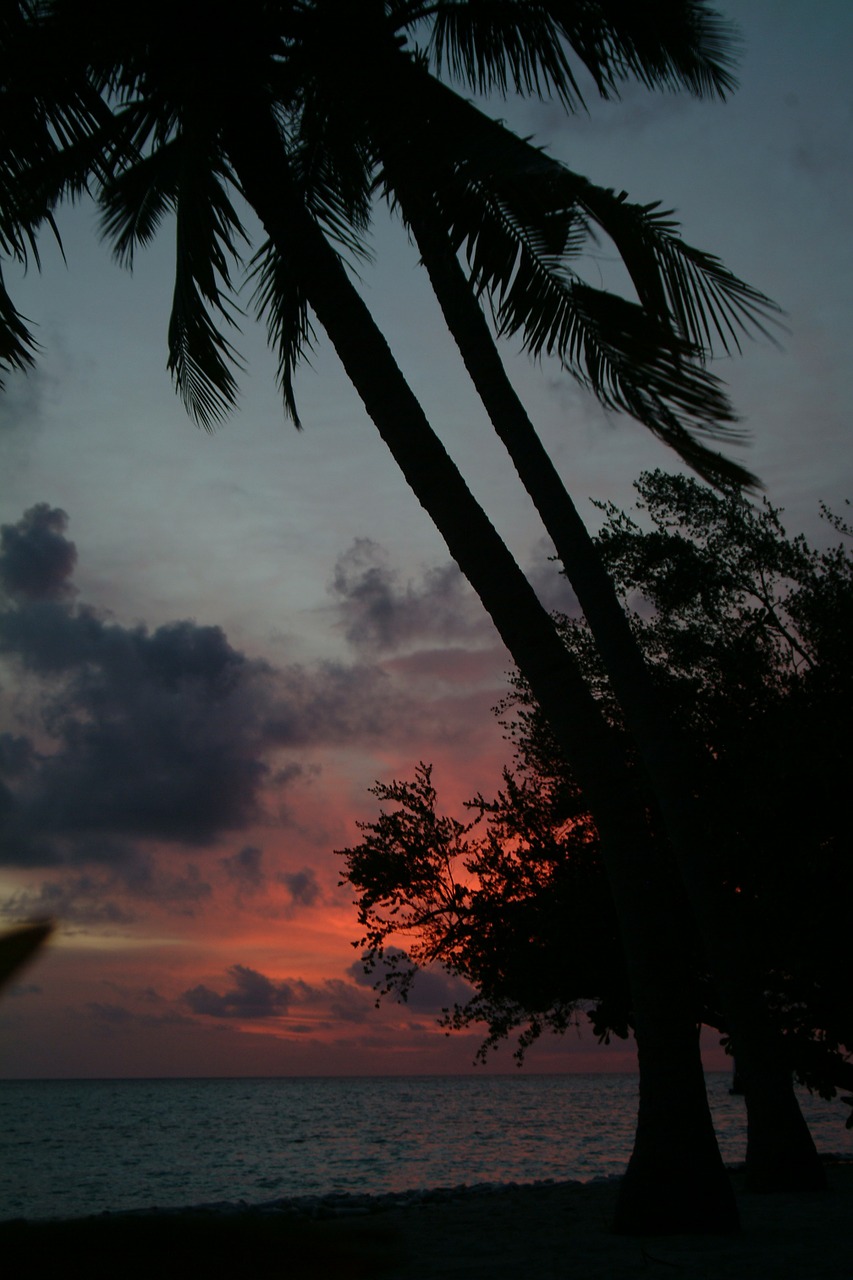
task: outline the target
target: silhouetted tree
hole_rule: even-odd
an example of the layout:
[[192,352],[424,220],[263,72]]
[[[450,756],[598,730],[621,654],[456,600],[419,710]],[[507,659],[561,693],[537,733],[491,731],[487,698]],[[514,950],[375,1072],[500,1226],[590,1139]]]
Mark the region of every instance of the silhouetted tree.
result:
[[[844,542],[822,551],[786,534],[777,511],[658,472],[644,475],[637,486],[650,531],[609,504],[600,542],[605,563],[634,609],[632,620],[664,701],[702,747],[709,763],[700,784],[707,804],[723,810],[732,836],[720,868],[722,893],[738,915],[772,1020],[780,1032],[784,1069],[827,1097],[853,1086],[853,1030],[846,964],[848,856],[846,782],[853,764],[849,735],[853,685],[846,645],[853,619],[853,554]],[[487,1025],[482,1053],[519,1028],[519,1056],[546,1029],[561,1031],[585,1013],[599,1037],[625,1036],[632,1022],[631,997],[597,833],[576,778],[567,767],[522,680],[514,699],[521,714],[512,729],[517,761],[494,801],[475,798],[465,823],[439,813],[430,769],[420,765],[414,779],[374,788],[383,808],[378,821],[362,824],[362,843],[344,852],[347,879],[357,890],[365,962],[384,990],[405,994],[419,967],[436,961],[473,984],[473,995],[446,1015],[448,1026]],[[618,725],[622,715],[585,624],[564,620],[563,627],[609,717]],[[695,1017],[730,1037],[730,1029],[699,948],[693,954]]]
[[[218,325],[233,323],[230,282],[243,232],[229,192],[240,189],[269,236],[258,260],[260,305],[277,348],[285,400],[295,412],[290,378],[311,332],[310,309],[330,336],[345,368],[411,485],[479,594],[584,783],[604,844],[630,970],[644,1068],[640,1133],[657,1132],[656,1142],[639,1147],[622,1206],[635,1186],[655,1187],[643,1209],[622,1212],[622,1225],[699,1226],[733,1221],[702,1095],[698,1056],[676,966],[660,963],[662,941],[670,934],[674,954],[684,941],[663,902],[664,886],[651,893],[656,867],[638,856],[647,836],[620,761],[553,629],[515,565],[435,438],[349,278],[334,245],[356,253],[369,208],[370,166],[340,162],[302,133],[307,65],[300,57],[306,24],[320,15],[345,23],[354,5],[251,3],[235,29],[233,7],[219,0],[206,6],[202,24],[194,7],[157,2],[132,12],[105,3],[35,2],[17,7],[43,50],[64,50],[69,84],[80,68],[114,108],[112,120],[74,118],[83,133],[16,175],[17,190],[29,193],[20,228],[26,236],[51,212],[58,195],[79,186],[81,154],[100,183],[107,229],[121,257],[149,241],[166,212],[177,216],[177,275],[170,329],[170,368],[189,409],[208,427],[225,413],[236,395],[232,348]],[[398,38],[412,20],[428,16],[436,22],[430,56],[477,72],[485,89],[504,79],[521,90],[558,82],[568,65],[552,56],[562,36],[581,42],[586,63],[660,80],[685,78],[648,24],[635,25],[627,42],[613,44],[612,32],[623,7],[603,3],[572,32],[565,5],[442,5],[430,10],[364,0],[358,14],[369,23],[391,15]],[[585,375],[600,393],[624,400],[626,359],[633,351],[659,379],[635,378],[631,396],[649,387],[675,396],[702,425],[724,420],[718,384],[700,368],[701,354],[677,314],[709,294],[696,258],[681,271],[689,278],[685,305],[640,270],[647,296],[663,309],[638,344],[626,306],[581,290],[574,296],[576,332],[585,334]],[[708,78],[720,32],[705,4],[684,2],[685,24],[665,24],[698,43],[691,75]],[[620,360],[623,383],[591,375],[604,351]],[[687,855],[687,841],[675,823],[672,833]],[[519,37],[521,16],[537,18]],[[749,308],[756,295],[733,294]],[[2,226],[16,226],[14,209]],[[414,45],[409,59],[424,61]]]
[[[679,989],[680,967],[662,962],[668,945],[674,957],[683,944],[669,914],[650,890],[654,869],[643,857],[646,829],[620,757],[552,624],[426,422],[328,238],[355,251],[368,193],[357,176],[345,182],[294,139],[291,116],[297,108],[290,43],[299,39],[299,22],[314,6],[255,4],[235,30],[231,5],[208,4],[203,25],[192,25],[197,11],[157,2],[140,11],[117,10],[110,4],[85,5],[85,42],[80,42],[82,6],[73,0],[34,5],[31,32],[40,47],[66,50],[70,69],[82,66],[113,108],[113,129],[98,127],[99,163],[113,170],[101,187],[106,229],[124,258],[152,237],[165,213],[175,213],[177,234],[176,285],[170,328],[170,367],[188,408],[208,426],[222,416],[234,398],[233,350],[213,319],[231,321],[230,278],[242,232],[229,190],[240,188],[270,237],[259,261],[259,299],[279,354],[285,401],[293,408],[290,380],[299,352],[311,335],[309,308],[328,332],[348,373],[417,496],[430,513],[538,696],[567,755],[577,760],[601,832],[625,941],[644,1063],[636,1178],[624,1185],[619,1222],[624,1229],[729,1229],[737,1219],[713,1136],[688,1001]],[[504,58],[500,43],[488,42],[483,52],[494,66]],[[442,48],[446,51],[465,28],[451,22]],[[45,191],[40,158],[29,178]],[[520,54],[528,66],[540,65],[541,51]],[[52,198],[66,190],[61,165]],[[494,15],[478,5],[490,28]]]
[[[504,371],[474,294],[490,299],[500,332],[521,335],[529,351],[555,353],[607,406],[626,408],[704,474],[718,481],[752,482],[752,476],[700,443],[696,432],[725,437],[734,418],[719,383],[703,366],[712,337],[737,345],[737,328],[757,325],[773,309],[767,299],[676,237],[671,218],[581,179],[485,117],[435,81],[404,44],[403,31],[424,15],[400,5],[366,4],[330,26],[334,7],[319,0],[301,31],[300,135],[314,161],[321,154],[331,171],[348,174],[379,163],[381,185],[413,232],[444,314],[480,396],[558,550],[596,639],[651,782],[737,1040],[751,1121],[747,1156],[750,1184],[765,1189],[818,1185],[824,1178],[793,1094],[783,1074],[769,1087],[779,1053],[762,1004],[742,981],[749,955],[736,923],[714,892],[716,852],[725,835],[695,803],[692,754],[677,724],[668,719],[589,536]],[[665,21],[607,3],[589,7],[524,3],[498,7],[454,5],[436,12],[433,51],[441,58],[447,41],[454,70],[480,89],[550,90],[571,111],[581,99],[561,41],[580,59],[605,97],[632,75],[648,84],[722,94],[733,85],[729,72],[730,30],[701,4],[669,6]],[[630,274],[639,303],[588,286],[573,264],[595,227],[610,235]],[[467,255],[469,282],[457,258],[460,249]]]

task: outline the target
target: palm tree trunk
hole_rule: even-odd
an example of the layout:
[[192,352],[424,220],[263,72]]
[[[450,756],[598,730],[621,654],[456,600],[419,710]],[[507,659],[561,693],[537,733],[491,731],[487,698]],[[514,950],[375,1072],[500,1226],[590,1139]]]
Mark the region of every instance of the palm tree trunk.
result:
[[683,961],[682,914],[665,873],[655,864],[626,764],[590,693],[541,604],[434,433],[357,291],[291,184],[285,156],[274,173],[269,158],[282,151],[275,124],[263,107],[254,115],[235,120],[225,143],[242,189],[271,238],[300,270],[306,297],[403,474],[443,536],[452,555],[476,591],[548,719],[560,747],[574,764],[600,831],[629,968],[641,1066],[641,1095],[638,1140],[621,1193],[616,1227],[625,1232],[731,1231],[737,1228],[737,1212],[713,1132],[698,1049],[692,993]]
[[393,174],[395,194],[416,241],[447,324],[486,409],[547,529],[586,617],[657,798],[726,1011],[743,1078],[748,1117],[747,1175],[750,1185],[759,1190],[797,1190],[825,1186],[825,1174],[795,1096],[780,1037],[771,1028],[761,998],[757,971],[724,898],[713,837],[696,801],[696,778],[702,774],[692,748],[664,711],[644,659],[594,543],[507,376],[486,321],[444,233],[426,204],[400,173]]

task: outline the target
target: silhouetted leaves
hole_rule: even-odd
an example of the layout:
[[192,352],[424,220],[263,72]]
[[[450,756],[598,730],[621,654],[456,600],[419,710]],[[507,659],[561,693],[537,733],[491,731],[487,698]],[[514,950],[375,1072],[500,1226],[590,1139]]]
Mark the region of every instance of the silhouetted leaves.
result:
[[[653,472],[638,482],[643,526],[610,504],[598,545],[621,593],[635,606],[631,619],[666,706],[694,741],[705,764],[695,783],[707,804],[725,816],[728,855],[719,863],[725,891],[741,918],[762,970],[766,1001],[799,1077],[828,1095],[853,1084],[853,1069],[843,1061],[853,1042],[846,955],[850,913],[847,794],[853,763],[849,729],[853,712],[853,682],[848,651],[853,614],[853,553],[845,541],[821,550],[786,534],[777,509],[713,491],[692,480]],[[473,984],[476,994],[446,1015],[450,1027],[486,1024],[485,1050],[520,1027],[520,1054],[545,1029],[560,1031],[585,1011],[599,1035],[625,1034],[632,1017],[612,904],[600,863],[597,833],[578,789],[521,679],[509,706],[516,764],[493,801],[475,797],[468,824],[441,814],[429,767],[421,765],[413,780],[374,788],[383,808],[377,821],[361,824],[362,842],[345,851],[346,879],[357,889],[365,960],[379,972],[384,990],[405,990],[421,965],[437,962]],[[584,623],[563,621],[564,635],[613,723],[622,717]],[[696,1017],[726,1032],[707,975],[696,957]]]
[[54,931],[53,921],[37,921],[0,935],[0,989],[12,979],[36,954]]

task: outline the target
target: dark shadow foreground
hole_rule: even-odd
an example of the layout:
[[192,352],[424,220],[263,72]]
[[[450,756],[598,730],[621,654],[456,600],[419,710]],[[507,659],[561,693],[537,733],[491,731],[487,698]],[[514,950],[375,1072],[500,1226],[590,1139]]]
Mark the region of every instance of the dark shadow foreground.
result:
[[264,1280],[268,1277],[278,1280],[379,1280],[400,1262],[401,1252],[392,1232],[371,1220],[338,1220],[306,1221],[286,1214],[249,1211],[192,1210],[159,1214],[109,1214],[64,1221],[12,1221],[0,1224],[0,1257],[16,1260],[16,1276],[59,1276],[92,1280],[185,1280],[195,1276],[210,1280]]
[[756,1194],[746,1190],[744,1169],[729,1172],[743,1227],[735,1235],[692,1234],[631,1237],[613,1231],[619,1181],[457,1188],[397,1197],[348,1197],[334,1210],[292,1206],[283,1209],[230,1207],[101,1216],[60,1222],[0,1222],[0,1256],[14,1277],[69,1277],[73,1280],[202,1278],[237,1280],[339,1280],[589,1280],[745,1280],[852,1280],[853,1162],[825,1158],[829,1192]]

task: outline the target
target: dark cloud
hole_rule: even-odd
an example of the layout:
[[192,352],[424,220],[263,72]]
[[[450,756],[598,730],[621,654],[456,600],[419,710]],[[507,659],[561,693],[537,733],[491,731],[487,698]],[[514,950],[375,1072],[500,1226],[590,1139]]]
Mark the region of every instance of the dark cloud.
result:
[[[266,1022],[287,1017],[287,1034],[313,1034],[334,1029],[341,1024],[360,1025],[375,1018],[375,998],[371,982],[365,979],[360,966],[353,966],[344,978],[328,978],[313,984],[298,978],[275,979],[245,964],[235,963],[227,969],[221,981],[213,986],[200,982],[173,1000],[150,988],[131,988],[109,980],[102,985],[109,990],[104,1000],[89,1002],[86,1013],[107,1028],[118,1030],[135,1025],[157,1026],[172,1023],[185,1023],[198,1016],[221,1025],[228,1022]],[[470,995],[468,988],[438,971],[421,971],[407,1006],[412,1013],[427,1018],[437,1017],[443,1008]]]
[[425,571],[419,583],[402,583],[398,572],[391,567],[384,549],[371,540],[360,538],[336,562],[331,590],[337,601],[343,629],[347,639],[354,647],[370,652],[394,651],[414,642],[420,645],[439,639],[444,641],[493,637],[488,617],[454,562]]
[[12,598],[55,599],[67,596],[72,590],[70,581],[77,559],[76,546],[64,537],[68,522],[67,514],[59,508],[53,509],[46,503],[40,503],[28,510],[17,524],[0,526],[0,585]]
[[280,873],[278,877],[279,881],[286,886],[294,905],[311,906],[317,902],[320,894],[320,888],[314,871],[308,867],[294,873]]
[[149,856],[137,854],[121,862],[116,857],[108,874],[81,874],[43,881],[40,885],[21,888],[0,901],[0,919],[15,920],[51,916],[61,920],[63,928],[77,930],[100,929],[130,924],[140,920],[139,902],[155,902],[172,915],[192,917],[211,896],[213,890],[194,864],[186,864],[182,871],[169,865],[162,866]]
[[100,1021],[113,1026],[126,1024],[135,1020],[133,1013],[125,1007],[111,1003],[99,1002],[88,1002],[86,1007],[90,1014]]
[[[0,862],[25,866],[135,862],[141,842],[160,841],[205,846],[264,817],[264,789],[273,785],[279,793],[303,773],[300,762],[280,759],[284,752],[363,739],[391,739],[413,721],[409,706],[384,672],[368,664],[327,663],[276,669],[233,648],[221,628],[182,619],[150,631],[144,626],[125,627],[72,598],[69,575],[74,563],[73,545],[64,536],[66,516],[40,503],[15,526],[5,526],[5,571],[10,600],[0,612],[0,652],[29,674],[31,734],[5,733],[0,738]],[[252,871],[251,857],[241,865],[237,857],[225,869],[249,887]],[[308,883],[296,891],[311,894]]]
[[410,709],[383,671],[376,666],[360,663],[352,665],[327,660],[310,668],[296,664],[278,670],[276,682],[276,698],[268,711],[265,728],[270,739],[278,744],[295,747],[329,743],[350,743],[360,737],[379,739],[394,732],[404,713]]
[[[234,650],[220,629],[179,621],[149,633],[142,627],[126,629],[68,604],[40,601],[0,613],[0,649],[34,674],[53,678],[43,691],[40,707],[42,726],[52,738],[51,751],[40,755],[20,742],[15,744],[16,784],[12,806],[6,794],[4,860],[21,862],[95,857],[94,843],[106,836],[157,839],[206,844],[220,831],[242,827],[256,815],[258,792],[269,770],[263,758],[265,707],[270,697],[271,670]],[[45,847],[64,840],[67,851],[49,856]]]
[[[0,734],[0,865],[121,868],[127,892],[148,893],[146,849],[159,842],[207,849],[225,836],[269,820],[281,824],[291,820],[285,792],[312,766],[303,755],[317,747],[380,744],[455,740],[472,725],[471,696],[490,697],[506,666],[487,619],[454,565],[428,571],[417,584],[402,585],[373,542],[359,541],[338,563],[334,590],[348,636],[366,650],[397,650],[384,667],[372,660],[272,666],[233,648],[222,628],[180,619],[151,630],[141,624],[127,628],[74,596],[70,577],[75,555],[64,514],[42,502],[4,531],[7,598],[0,610],[0,655],[25,675],[14,710],[16,731]],[[224,872],[244,895],[258,888],[262,868],[252,853],[241,852],[221,861]],[[183,877],[172,884],[172,910],[192,910],[204,894],[203,883]],[[286,885],[295,905],[312,905],[319,891],[309,873],[298,872]],[[394,667],[421,656],[423,671]]]
[[64,927],[114,926],[133,923],[137,916],[122,905],[114,895],[114,883],[101,881],[89,876],[81,876],[61,882],[47,881],[37,887],[20,890],[0,902],[0,917],[12,920],[23,920],[49,916],[61,919]]
[[89,1016],[102,1026],[111,1030],[128,1027],[132,1025],[159,1029],[165,1026],[186,1025],[193,1022],[188,1016],[175,1011],[167,1011],[157,1014],[141,1013],[124,1005],[111,1002],[91,1001],[84,1006]]
[[[464,1003],[471,998],[474,989],[465,981],[446,972],[438,965],[418,969],[405,1002],[412,1011],[438,1016],[446,1009],[457,1003]],[[380,962],[372,972],[366,973],[360,960],[353,962],[347,969],[348,974],[358,986],[376,989],[378,983],[383,983],[385,972],[393,966],[395,959],[403,954],[400,950],[389,946],[386,950],[384,963]]]
[[329,1016],[336,1022],[362,1023],[368,1020],[375,1010],[375,1000],[364,990],[351,982],[346,982],[339,979],[326,979],[320,994],[321,1003],[327,1004]]
[[149,856],[140,856],[121,871],[121,880],[126,891],[136,898],[140,897],[154,901],[173,914],[188,917],[194,916],[199,908],[212,896],[212,885],[202,877],[200,869],[194,863],[187,863],[182,871],[173,871],[170,865],[162,865]]
[[193,1013],[224,1019],[232,1018],[263,1019],[283,1015],[294,1001],[293,988],[286,982],[275,982],[259,972],[241,964],[236,964],[227,969],[234,985],[221,994],[201,984],[183,993],[182,999]]
[[146,1005],[165,1006],[167,1002],[166,998],[152,986],[140,987],[124,985],[108,978],[102,984],[124,999],[131,999]]
[[[483,608],[454,561],[425,571],[419,581],[402,582],[399,574],[390,564],[386,550],[369,539],[358,539],[337,561],[330,589],[337,602],[340,621],[349,644],[368,653],[392,653],[409,648],[459,651],[461,645],[474,652],[486,645],[494,646],[497,637]],[[547,539],[540,539],[525,574],[545,607],[550,611],[578,615],[577,600]]]
[[33,766],[35,759],[35,754],[32,743],[27,738],[6,733],[0,733],[0,777],[14,778],[23,775]]
[[291,1021],[287,1030],[292,1033],[316,1031],[319,1025],[327,1029],[340,1022],[361,1023],[367,1020],[374,1011],[375,1001],[372,994],[362,986],[349,980],[331,979],[315,984],[292,978],[282,981],[276,981],[245,965],[236,964],[227,969],[230,985],[221,993],[202,983],[182,994],[181,1002],[195,1014],[218,1019],[269,1019],[302,1010],[307,1018],[303,1026]]
[[246,846],[232,856],[220,859],[220,863],[230,881],[237,886],[242,893],[256,893],[266,884],[266,877],[262,867],[263,851],[255,846]]

